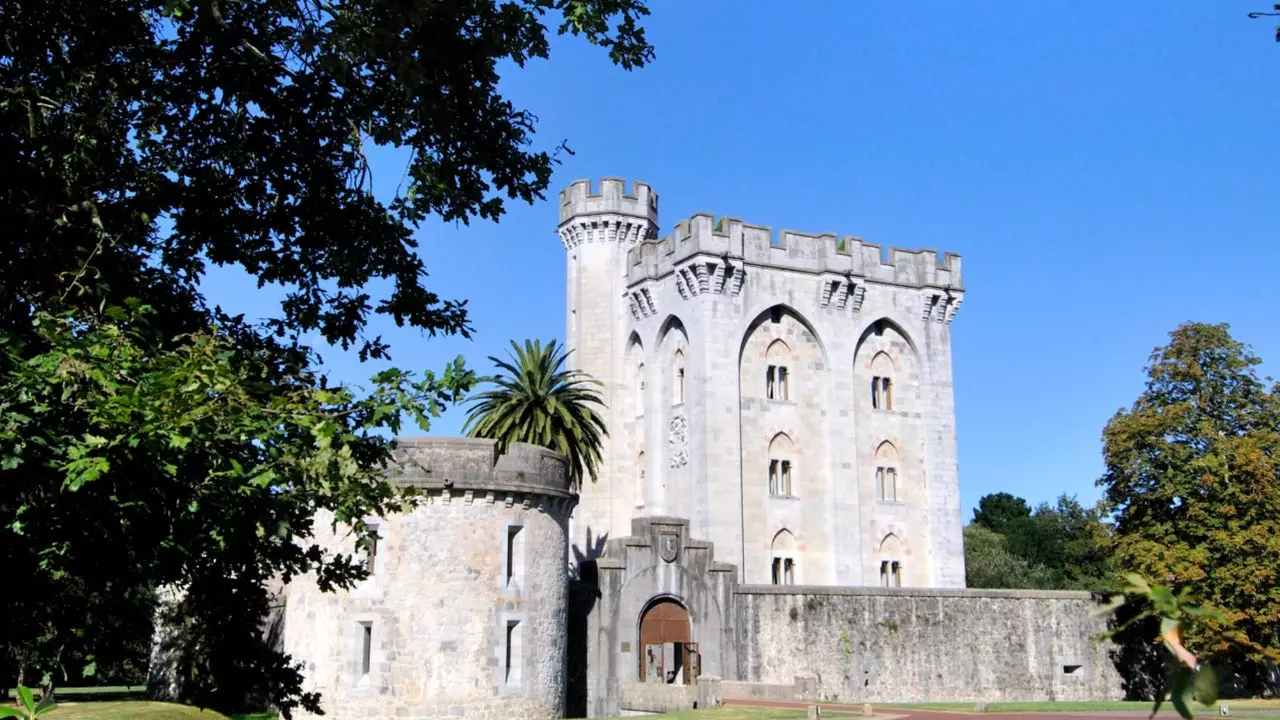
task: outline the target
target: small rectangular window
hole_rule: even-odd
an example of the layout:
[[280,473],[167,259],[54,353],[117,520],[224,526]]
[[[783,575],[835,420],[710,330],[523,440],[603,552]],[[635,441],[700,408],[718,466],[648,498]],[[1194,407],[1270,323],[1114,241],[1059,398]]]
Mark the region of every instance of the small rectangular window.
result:
[[786,558],[784,561],[784,584],[789,585],[794,585],[794,563],[792,559]]
[[677,383],[676,402],[677,404],[685,402],[685,368],[679,368],[677,372]]
[[367,540],[365,555],[365,568],[369,575],[373,575],[375,570],[378,559],[378,543],[379,539],[378,534],[379,528],[375,525],[371,526],[372,533]]
[[372,622],[361,622],[360,627],[361,649],[360,672],[362,676],[369,674],[371,668],[372,626]]
[[896,468],[889,467],[885,469],[885,477],[884,500],[891,502],[897,502],[896,485]]
[[769,467],[769,491],[771,495],[777,495],[779,490],[779,460],[771,460]]
[[782,584],[781,579],[781,558],[774,558],[772,561],[772,584],[778,585]]
[[881,378],[879,377],[873,377],[871,385],[872,401],[872,409],[880,409],[882,404],[880,396]]
[[876,490],[877,500],[885,501],[885,496],[884,492],[885,488],[885,467],[878,467],[876,470]]
[[775,399],[776,366],[768,366],[766,375],[767,379],[767,389],[766,391],[767,399]]
[[791,496],[792,492],[791,479],[791,462],[784,459],[781,463],[781,477],[780,481],[779,494],[785,496]]
[[778,382],[778,399],[786,401],[789,400],[788,377],[788,369],[784,366],[779,366],[777,370]]
[[885,587],[890,587],[890,563],[887,561],[882,561],[880,568],[880,577],[881,585]]
[[522,526],[508,526],[506,551],[507,549],[506,587],[518,586],[523,567],[523,554],[522,550],[523,544],[521,534]]
[[901,570],[901,564],[896,561],[891,563],[893,586],[896,587],[901,587],[902,583]]
[[505,672],[505,682],[508,687],[519,687],[521,680],[522,650],[521,624],[517,621],[512,620],[507,622],[506,635]]
[[885,410],[893,410],[893,404],[892,383],[890,378],[882,378],[882,390],[884,405]]

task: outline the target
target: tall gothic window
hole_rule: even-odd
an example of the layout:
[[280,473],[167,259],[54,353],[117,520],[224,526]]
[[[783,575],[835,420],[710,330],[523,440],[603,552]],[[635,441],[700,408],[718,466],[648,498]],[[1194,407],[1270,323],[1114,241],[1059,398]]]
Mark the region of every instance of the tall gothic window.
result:
[[679,404],[685,402],[685,385],[686,381],[685,358],[684,354],[682,350],[677,350],[673,360],[673,404]]
[[876,465],[875,472],[876,494],[878,501],[887,502],[898,502],[900,495],[899,485],[898,454],[892,443],[886,441],[877,449],[875,459]]
[[766,398],[773,400],[789,400],[789,384],[790,378],[789,367],[791,352],[786,343],[781,340],[775,340],[768,348],[766,355],[767,366],[766,377]]
[[795,557],[797,544],[792,533],[784,528],[776,534],[771,544],[771,582],[775,585],[796,585],[795,575],[796,567]]
[[871,390],[872,405],[873,409],[886,410],[893,410],[894,405],[892,376],[894,372],[894,365],[892,360],[886,352],[878,352],[872,360],[871,367],[873,374]]
[[793,442],[785,433],[779,433],[772,440],[769,447],[769,461],[768,474],[770,495],[777,497],[793,497],[792,468],[792,458],[794,454]]

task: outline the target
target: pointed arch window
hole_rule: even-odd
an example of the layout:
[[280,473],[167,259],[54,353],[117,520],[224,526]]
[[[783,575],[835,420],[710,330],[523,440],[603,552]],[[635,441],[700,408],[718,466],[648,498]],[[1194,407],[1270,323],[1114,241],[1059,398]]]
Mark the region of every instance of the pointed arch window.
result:
[[880,584],[884,587],[902,587],[903,564],[900,559],[902,555],[902,543],[893,533],[885,536],[880,545],[878,554],[883,558],[880,564]]
[[876,497],[878,501],[893,503],[899,502],[900,495],[899,478],[899,458],[897,450],[892,443],[886,441],[877,448],[875,459],[876,467],[875,471]]
[[767,367],[766,376],[766,397],[771,400],[789,400],[790,373],[789,369],[791,354],[789,346],[783,340],[775,340],[768,348],[766,352]]
[[673,360],[673,404],[680,404],[685,402],[686,378],[685,357],[683,351],[678,349],[675,353]]
[[894,363],[887,353],[880,352],[872,360],[871,367],[873,375],[871,388],[872,408],[879,410],[894,410],[893,383]]
[[796,550],[797,544],[794,536],[790,531],[783,529],[776,534],[771,544],[771,582],[775,585],[796,585]]
[[779,433],[772,440],[769,447],[769,463],[768,474],[770,495],[774,497],[793,497],[793,467],[794,447],[790,438],[784,433]]

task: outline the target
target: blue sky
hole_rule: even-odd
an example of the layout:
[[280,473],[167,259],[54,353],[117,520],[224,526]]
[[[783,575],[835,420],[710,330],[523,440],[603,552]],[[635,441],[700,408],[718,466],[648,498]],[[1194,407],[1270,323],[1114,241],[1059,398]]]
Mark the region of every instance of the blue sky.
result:
[[[631,74],[612,66],[602,52],[572,38],[554,45],[551,59],[503,76],[507,96],[539,117],[539,143],[549,149],[564,138],[577,155],[564,157],[544,203],[513,206],[499,224],[425,225],[418,234],[433,289],[445,297],[469,299],[474,339],[438,338],[377,322],[401,367],[438,369],[459,353],[482,372],[511,338],[563,338],[564,258],[556,233],[555,192],[576,178],[616,176],[647,181],[662,195],[662,232],[699,210],[804,231],[852,234],[885,245],[934,248],[963,254],[967,297],[952,329],[961,481],[965,520],[981,495],[1005,490],[1039,503],[1064,492],[1095,501],[1102,426],[1141,392],[1146,356],[1182,321],[1225,322],[1275,370],[1280,362],[1276,193],[1280,188],[1280,53],[1270,21],[1245,18],[1270,2],[1168,0],[965,3],[725,0],[654,0],[647,26],[658,60]],[[254,316],[272,313],[279,293],[257,291],[242,275],[224,269],[205,283],[210,299]],[[357,383],[378,369],[331,349],[324,356],[334,378]],[[401,155],[383,151],[376,180],[380,192],[394,189],[404,165]],[[465,414],[456,408],[434,423],[432,434],[458,434]]]

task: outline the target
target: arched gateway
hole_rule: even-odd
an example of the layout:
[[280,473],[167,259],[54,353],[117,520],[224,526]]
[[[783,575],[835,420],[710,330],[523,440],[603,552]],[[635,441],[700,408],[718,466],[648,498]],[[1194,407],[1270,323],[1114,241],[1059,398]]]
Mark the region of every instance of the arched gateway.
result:
[[646,608],[639,625],[639,646],[642,650],[640,657],[639,679],[644,682],[688,685],[696,682],[699,667],[697,645],[693,638],[692,624],[688,612],[680,602],[671,598],[657,598]]
[[585,661],[585,667],[569,669],[570,678],[582,678],[586,687],[569,687],[571,698],[584,696],[582,704],[572,701],[572,711],[591,717],[615,717],[625,710],[644,710],[652,703],[667,709],[690,709],[700,702],[709,703],[699,678],[737,677],[737,658],[733,623],[737,567],[715,561],[711,543],[689,538],[688,519],[656,516],[633,519],[631,536],[608,539],[601,554],[582,563],[578,593],[579,602],[571,612],[581,618],[570,622],[579,635],[570,637],[571,648],[581,642],[581,650],[570,651]]

